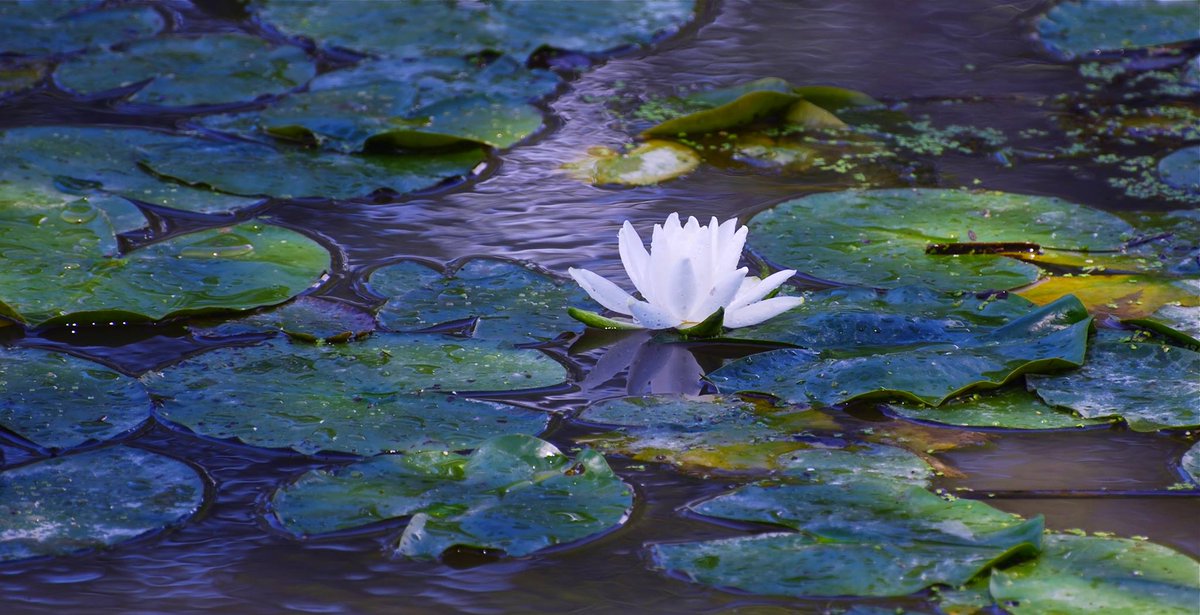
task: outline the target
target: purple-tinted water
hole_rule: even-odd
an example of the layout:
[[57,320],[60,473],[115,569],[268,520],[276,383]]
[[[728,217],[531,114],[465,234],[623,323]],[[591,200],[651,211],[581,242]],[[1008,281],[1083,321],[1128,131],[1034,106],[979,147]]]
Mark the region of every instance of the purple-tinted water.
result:
[[[321,293],[367,305],[360,282],[364,271],[404,254],[445,261],[475,254],[527,259],[561,272],[573,264],[620,275],[613,240],[620,221],[631,219],[642,228],[676,210],[700,216],[741,217],[815,189],[810,178],[711,167],[660,187],[611,189],[579,184],[557,168],[595,145],[621,146],[630,137],[605,105],[616,95],[649,96],[776,75],[797,84],[826,83],[863,90],[885,101],[910,101],[909,111],[1010,132],[1053,125],[1057,118],[1040,101],[1084,86],[1074,66],[1054,61],[1030,38],[1031,21],[1045,1],[930,0],[926,2],[731,0],[708,6],[699,24],[649,50],[627,54],[582,75],[551,108],[557,127],[534,142],[504,153],[482,177],[448,191],[372,205],[324,202],[275,204],[265,211],[274,220],[315,234],[336,252],[340,268]],[[614,459],[618,472],[637,489],[638,505],[628,525],[590,544],[522,559],[482,562],[466,554],[433,564],[385,558],[382,529],[346,538],[301,542],[282,536],[260,521],[261,502],[278,484],[321,464],[303,456],[264,452],[205,440],[156,426],[130,439],[137,446],[186,458],[203,469],[212,484],[210,503],[190,524],[102,552],[0,566],[0,611],[11,613],[115,612],[334,613],[715,612],[753,605],[777,605],[815,611],[870,601],[774,599],[727,593],[649,571],[643,546],[646,542],[711,538],[744,531],[679,514],[679,506],[738,484],[735,480],[693,478],[653,464],[633,466]],[[1165,488],[1182,479],[1176,464],[1187,443],[1183,437],[1100,429],[1033,434],[993,432],[991,442],[939,455],[967,477],[941,480],[938,486],[1024,515],[1045,514],[1048,527],[1142,535],[1191,554],[1200,554],[1200,498]],[[1003,166],[983,156],[947,156],[934,161],[941,186],[967,185],[1062,197],[1104,209],[1141,208],[1099,180],[1103,169],[1053,163]],[[137,373],[197,350],[197,344],[169,326],[109,331],[55,332],[19,343],[65,347]],[[631,392],[699,390],[686,357],[659,358],[682,369],[591,378],[571,392],[528,402],[569,413],[592,401]],[[5,126],[62,121],[171,125],[172,116],[116,116],[101,109],[75,109],[59,99],[10,100],[0,112]],[[241,27],[235,16],[196,13],[184,27]],[[566,448],[579,428],[566,424],[545,437]],[[586,376],[598,353],[571,356]],[[943,105],[943,98],[979,97],[969,105]],[[20,462],[22,452],[5,446],[6,462]],[[709,368],[721,358],[700,353],[699,364]],[[880,600],[888,608],[921,603]]]

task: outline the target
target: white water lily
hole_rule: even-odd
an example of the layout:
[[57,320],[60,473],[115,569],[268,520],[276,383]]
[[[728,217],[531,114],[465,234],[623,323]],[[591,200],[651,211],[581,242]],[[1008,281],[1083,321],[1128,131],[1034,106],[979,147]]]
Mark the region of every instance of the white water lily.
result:
[[758,324],[802,303],[804,299],[797,297],[764,298],[795,274],[794,270],[779,271],[763,279],[748,275],[748,268],[738,266],[748,230],[745,226],[738,228],[736,218],[719,224],[715,217],[704,227],[693,216],[682,226],[677,213],[672,213],[662,225],[654,225],[649,253],[645,248],[641,238],[627,220],[618,234],[620,256],[627,274],[644,300],[639,300],[611,281],[586,269],[569,268],[570,275],[597,302],[611,311],[632,317],[633,325],[650,329],[689,328],[703,322],[720,309],[724,309],[723,326],[734,328]]

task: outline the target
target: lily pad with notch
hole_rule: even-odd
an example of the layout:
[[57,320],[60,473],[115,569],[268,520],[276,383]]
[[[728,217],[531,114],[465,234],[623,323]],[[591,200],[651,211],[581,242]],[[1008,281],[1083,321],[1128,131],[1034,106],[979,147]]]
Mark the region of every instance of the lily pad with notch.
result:
[[103,47],[154,35],[163,29],[166,21],[152,5],[114,5],[94,0],[59,0],[52,2],[41,0],[15,0],[0,3],[0,31],[7,33],[0,45],[0,53],[28,55],[47,55],[73,52],[95,47]]
[[295,537],[310,537],[352,529],[387,520],[410,517],[405,529],[392,539],[396,555],[418,559],[435,559],[454,546],[503,551],[508,556],[521,557],[546,548],[586,539],[621,526],[627,518],[633,504],[633,490],[615,475],[599,453],[585,449],[572,460],[548,443],[530,436],[510,435],[489,439],[469,455],[433,453],[378,456],[331,471],[314,470],[276,491],[271,498],[271,519]]
[[149,419],[152,407],[150,397],[138,380],[93,362],[62,353],[32,348],[0,348],[0,425],[37,446],[53,450],[62,450],[111,439],[134,431]]
[[367,312],[342,302],[305,296],[301,296],[281,306],[272,309],[260,311],[231,320],[220,321],[192,320],[188,325],[189,330],[196,336],[215,339],[236,336],[282,332],[296,340],[315,343],[329,342],[336,343],[363,338],[377,328],[374,318]]
[[157,416],[211,438],[234,438],[253,446],[294,449],[307,454],[330,451],[370,455],[391,451],[456,450],[472,448],[493,435],[542,432],[548,424],[548,415],[501,404],[458,398],[456,391],[518,391],[555,385],[565,381],[566,369],[539,351],[516,349],[486,342],[434,335],[377,334],[363,341],[331,345],[301,344],[280,337],[251,346],[221,348],[197,355],[166,369],[142,376],[149,391],[164,400]]
[[0,515],[5,521],[5,529],[0,535],[0,562],[37,557],[70,555],[83,550],[109,547],[178,524],[195,514],[202,504],[205,487],[202,477],[187,464],[165,456],[135,448],[116,446],[48,459],[0,471],[0,489],[6,496],[0,500]]
[[950,400],[938,407],[912,403],[888,404],[888,410],[896,415],[917,420],[961,427],[1033,430],[1067,429],[1110,424],[1114,419],[1085,418],[1070,411],[1048,405],[1021,387],[1006,387],[994,392],[968,395]]
[[1148,1],[1124,2],[1117,0],[1076,0],[1055,5],[1035,22],[1036,33],[1049,50],[1065,59],[1097,53],[1111,53],[1149,47],[1154,47],[1200,39],[1200,28],[1196,23],[1195,16],[1200,4],[1194,0],[1164,2]]
[[213,33],[202,36],[173,35],[133,42],[118,51],[102,51],[74,57],[59,65],[54,74],[55,81],[65,89],[82,94],[97,94],[145,81],[146,85],[127,97],[133,103],[166,106],[214,105],[253,100],[261,96],[281,94],[304,84],[316,74],[316,65],[300,47],[275,45],[265,40],[240,33]]

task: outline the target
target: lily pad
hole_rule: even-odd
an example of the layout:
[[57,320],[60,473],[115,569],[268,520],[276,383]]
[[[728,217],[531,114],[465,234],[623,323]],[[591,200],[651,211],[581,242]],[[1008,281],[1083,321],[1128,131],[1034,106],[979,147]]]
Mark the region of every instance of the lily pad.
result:
[[308,454],[329,450],[369,455],[392,450],[459,450],[472,447],[492,435],[512,433],[539,433],[547,427],[547,415],[500,405],[449,397],[456,391],[506,391],[544,387],[564,382],[566,369],[539,351],[513,349],[490,343],[431,335],[379,334],[360,342],[331,345],[296,344],[277,338],[254,346],[222,348],[192,357],[163,371],[142,376],[152,394],[165,398],[158,416],[213,438],[237,438],[256,447],[291,447]]
[[1200,441],[1191,447],[1183,456],[1180,463],[1180,467],[1192,482],[1200,486]]
[[66,449],[90,442],[107,440],[135,430],[149,418],[151,409],[150,398],[137,380],[95,363],[65,354],[29,348],[0,348],[0,425],[35,444],[50,449]]
[[1017,615],[1028,613],[1052,613],[1066,615],[1112,612],[1157,615],[1194,613],[1200,601],[1200,563],[1187,556],[1157,544],[1126,539],[1067,535],[1050,535],[1045,538],[1043,552],[1038,558],[1011,568],[994,571],[990,580],[990,593],[1006,610]]
[[1154,431],[1159,429],[1200,425],[1200,353],[1183,348],[1165,345],[1152,339],[1139,340],[1126,333],[1102,330],[1088,349],[1087,360],[1079,369],[1057,376],[1026,376],[1027,383],[1046,403],[1071,409],[1088,418],[1120,416],[1136,431]]
[[920,189],[899,189],[818,194],[786,202],[755,217],[750,223],[753,247],[773,262],[793,267],[821,278],[868,286],[887,287],[920,284],[940,290],[975,290],[1010,289],[1036,281],[1040,273],[1035,266],[996,254],[926,254],[929,245],[968,242],[975,244],[1033,243],[1048,248],[1084,250],[1116,250],[1134,229],[1115,216],[1053,198],[990,192]]
[[499,148],[508,148],[542,128],[542,113],[529,103],[553,94],[562,81],[555,73],[538,69],[528,69],[505,55],[484,65],[457,57],[388,59],[366,62],[349,69],[332,72],[316,77],[304,92],[293,94],[259,112],[229,116],[211,116],[202,120],[203,125],[227,131],[269,134],[278,138],[312,144],[343,152],[360,151],[366,143],[372,150],[443,147],[467,141]]
[[1051,51],[1066,59],[1090,54],[1164,45],[1200,38],[1200,29],[1197,25],[1195,17],[1200,4],[1194,0],[1172,1],[1146,1],[1126,2],[1118,0],[1079,0],[1057,4],[1035,23],[1037,34]]
[[[222,213],[252,204],[256,201],[161,180],[138,168],[138,156],[142,148],[194,142],[192,138],[145,130],[54,126],[17,128],[0,133],[0,181],[25,190],[59,193],[76,197],[114,194],[161,206],[202,213]],[[139,212],[135,226],[118,226],[118,230],[128,230],[145,223]]]
[[587,158],[567,165],[569,172],[578,179],[597,185],[615,184],[637,186],[652,185],[682,176],[696,169],[701,161],[695,151],[688,147],[669,141],[651,140],[624,153],[618,153],[607,148],[590,148]]
[[711,108],[704,109],[660,123],[642,132],[642,137],[674,137],[684,135],[698,135],[736,128],[784,111],[803,99],[799,95],[789,92],[783,92],[772,90],[754,90],[746,93],[733,100]]
[[1189,346],[1200,347],[1200,305],[1195,306],[1165,305],[1157,310],[1150,318],[1129,319],[1122,322],[1149,330]]
[[938,407],[910,403],[889,405],[890,411],[904,417],[930,422],[963,427],[1017,429],[1028,430],[1064,429],[1107,424],[1112,420],[1083,418],[1074,413],[1047,405],[1034,395],[1020,388],[1008,388],[992,393],[971,395],[951,400]]
[[194,142],[147,147],[138,161],[157,174],[192,186],[201,186],[232,194],[251,196],[272,196],[278,198],[321,197],[344,199],[365,196],[382,188],[401,194],[430,187],[442,181],[471,174],[487,158],[484,150],[478,147],[434,154],[384,155],[346,155],[297,149],[277,149],[263,144],[240,142]]
[[829,417],[814,411],[773,408],[734,398],[703,396],[694,398],[662,395],[605,400],[587,407],[578,417],[580,421],[621,427],[620,431],[576,439],[606,452],[623,454],[639,461],[664,462],[690,469],[716,469],[737,471],[774,469],[780,467],[775,460],[782,454],[807,448],[809,444],[795,440],[797,435],[813,429],[835,430],[837,426]]
[[[0,62],[0,97],[25,90],[39,83],[47,73],[48,63],[34,60],[13,60],[7,58]],[[0,17],[0,23],[4,19]]]
[[203,337],[216,338],[270,332],[282,332],[294,339],[309,342],[342,342],[363,337],[375,330],[375,320],[368,312],[337,301],[307,297],[300,297],[277,308],[252,314],[233,320],[222,322],[193,321],[188,325],[193,334]]
[[730,363],[706,376],[725,393],[750,391],[770,394],[790,403],[817,403],[829,405],[864,399],[905,399],[936,406],[967,391],[997,388],[1024,373],[1052,372],[1082,364],[1091,320],[1081,304],[1072,297],[1067,297],[1009,322],[1005,325],[953,344],[932,344],[899,351],[844,358],[823,358],[810,350],[784,349],[749,356]]
[[203,479],[189,466],[174,459],[139,449],[118,446],[40,461],[0,472],[0,489],[5,495],[0,501],[0,517],[5,520],[4,531],[0,533],[0,561],[69,554],[80,550],[108,547],[178,523],[193,515],[201,505],[204,492]]
[[1082,302],[1090,313],[1100,316],[1111,316],[1119,318],[1143,318],[1172,303],[1200,304],[1200,299],[1185,281],[1162,276],[1144,275],[1078,275],[1074,276],[1053,276],[1045,278],[1034,285],[1018,291],[1019,295],[1037,304],[1045,304],[1065,296],[1074,296]]
[[414,261],[405,261],[381,268],[371,274],[370,283],[372,291],[389,299],[380,310],[379,319],[386,327],[396,330],[416,330],[451,321],[478,318],[472,337],[518,343],[549,340],[566,331],[574,331],[578,328],[565,312],[567,307],[588,305],[587,296],[576,285],[561,282],[516,262],[480,258],[471,260],[444,275]]
[[329,266],[329,254],[321,246],[294,231],[254,222],[177,236],[115,258],[106,257],[103,247],[115,241],[105,218],[98,216],[83,222],[51,210],[29,212],[11,208],[0,209],[0,301],[3,314],[33,324],[67,322],[73,314],[90,313],[106,320],[159,319],[206,311],[247,309],[280,303],[310,287]]
[[878,479],[919,486],[927,486],[934,471],[921,457],[907,450],[894,446],[854,443],[842,448],[814,447],[795,451],[780,456],[777,460],[783,476],[798,477],[831,485],[849,483],[865,479]]
[[1159,175],[1163,181],[1172,187],[1194,193],[1200,193],[1200,144],[1178,150],[1160,160],[1157,169]]
[[104,6],[105,3],[91,0],[66,1],[26,0],[13,0],[0,3],[0,30],[6,33],[0,45],[0,53],[43,55],[71,52],[91,47],[104,47],[117,43],[153,35],[161,30],[165,23],[159,12],[151,6]]
[[315,63],[298,47],[273,45],[264,40],[243,34],[215,33],[202,36],[173,35],[134,42],[118,51],[98,52],[75,57],[58,66],[54,78],[64,88],[83,94],[93,94],[116,89],[149,80],[147,84],[129,97],[130,102],[168,106],[212,105],[252,100],[261,96],[283,93],[302,85],[316,74]]
[[396,555],[421,559],[436,558],[453,545],[501,551],[516,558],[552,546],[581,540],[618,527],[626,520],[633,503],[632,489],[618,478],[599,454],[585,449],[572,461],[551,444],[529,436],[510,435],[490,439],[469,456],[450,454],[382,455],[332,471],[313,471],[275,492],[271,500],[274,520],[295,536],[310,536],[351,529],[376,522],[408,516],[412,517],[396,543]]
[[260,17],[287,33],[308,37],[320,43],[381,56],[454,55],[488,50],[512,56],[523,62],[539,47],[590,54],[609,52],[627,46],[649,43],[656,36],[675,31],[693,17],[693,0],[656,0],[635,3],[607,0],[572,4],[568,11],[552,0],[503,0],[484,6],[461,6],[456,3],[398,4],[384,0],[361,2],[352,10],[318,1],[257,0]]

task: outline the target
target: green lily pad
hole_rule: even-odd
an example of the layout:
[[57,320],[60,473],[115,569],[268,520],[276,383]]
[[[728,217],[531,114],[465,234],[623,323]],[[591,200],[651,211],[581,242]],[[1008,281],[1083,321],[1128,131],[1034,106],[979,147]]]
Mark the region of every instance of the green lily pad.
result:
[[271,500],[274,519],[288,532],[302,537],[350,529],[389,519],[412,516],[396,543],[396,555],[421,559],[436,558],[453,545],[501,551],[517,558],[551,546],[582,540],[623,524],[633,504],[632,489],[614,474],[601,455],[585,449],[572,461],[551,444],[529,436],[510,435],[490,439],[469,456],[450,454],[383,455],[331,471],[315,470],[275,492]]
[[1120,416],[1136,431],[1153,431],[1165,428],[1200,426],[1200,353],[1183,348],[1165,345],[1152,339],[1139,340],[1121,332],[1101,331],[1088,349],[1086,362],[1079,369],[1057,376],[1027,376],[1027,383],[1046,403],[1071,409],[1088,418]]
[[997,564],[1038,552],[1043,526],[1041,518],[1026,521],[976,501],[945,499],[903,481],[862,478],[839,484],[804,484],[750,485],[689,507],[693,512],[724,519],[770,523],[803,531],[680,544],[653,545],[651,552],[657,567],[684,573],[694,581],[758,593],[803,596],[903,596],[936,584],[961,585]]
[[828,417],[817,412],[764,407],[747,401],[712,396],[684,397],[655,395],[607,400],[589,406],[578,417],[580,421],[621,427],[620,431],[576,439],[605,452],[622,454],[639,461],[664,462],[690,469],[716,469],[737,471],[774,469],[781,454],[807,448],[807,443],[796,441],[795,436],[811,429],[836,429],[837,425]]
[[562,79],[550,71],[526,68],[505,55],[484,65],[455,57],[389,59],[365,62],[349,69],[332,72],[316,77],[304,92],[294,94],[257,113],[206,117],[201,123],[216,129],[253,134],[261,132],[280,138],[345,152],[360,151],[367,143],[372,150],[426,148],[471,142],[507,149],[542,128],[542,112],[526,103],[554,94]]
[[782,92],[769,89],[748,92],[729,102],[670,119],[645,130],[641,133],[643,137],[674,137],[682,135],[698,135],[736,128],[784,111],[802,99],[799,95],[789,92]]
[[[48,63],[43,61],[22,59],[18,60],[6,59],[0,62],[0,97],[31,88],[42,80],[47,73]],[[4,21],[0,17],[0,22]]]
[[302,296],[274,309],[254,313],[237,319],[221,322],[192,321],[187,327],[195,334],[202,337],[215,338],[259,333],[282,332],[294,339],[309,342],[342,342],[363,337],[376,329],[374,318],[365,311],[337,301]]
[[1200,347],[1200,306],[1165,305],[1157,310],[1150,318],[1129,319],[1122,322],[1137,326],[1176,340],[1186,345]]
[[1165,305],[1175,303],[1200,304],[1200,298],[1190,286],[1189,281],[1154,275],[1105,275],[1052,276],[1045,278],[1035,285],[1018,291],[1019,295],[1038,304],[1047,303],[1065,296],[1076,296],[1090,312],[1098,317],[1107,316],[1124,319],[1142,319]]
[[1193,193],[1200,193],[1200,145],[1179,149],[1159,161],[1157,169],[1159,175],[1164,182],[1175,188]]
[[695,151],[686,146],[664,140],[651,140],[624,153],[618,153],[607,148],[590,148],[586,159],[566,165],[571,174],[581,180],[596,185],[612,184],[638,186],[652,185],[684,175],[696,169],[701,161]]
[[804,303],[759,325],[735,330],[729,334],[732,339],[785,343],[816,350],[833,350],[863,354],[874,349],[940,342],[957,343],[970,340],[974,335],[1029,313],[1034,304],[1014,295],[981,299],[971,295],[953,295],[918,287],[902,287],[885,292],[864,288],[841,288],[804,294]]
[[1195,18],[1200,4],[1194,0],[1163,2],[1148,1],[1126,2],[1118,0],[1079,0],[1056,5],[1035,23],[1037,34],[1051,51],[1066,59],[1098,52],[1108,52],[1145,47],[1158,46],[1200,38],[1200,31]]
[[55,71],[55,80],[64,88],[83,94],[94,94],[149,80],[147,84],[129,97],[129,102],[169,106],[209,105],[252,100],[261,96],[283,93],[302,85],[315,75],[316,66],[301,48],[290,46],[276,46],[264,40],[243,34],[213,33],[202,36],[173,35],[134,42],[118,51],[97,52],[76,57],[61,64]]
[[1045,538],[1043,553],[1036,559],[1008,569],[994,571],[990,580],[990,593],[1006,610],[1017,615],[1028,613],[1051,613],[1069,615],[1103,612],[1157,615],[1194,613],[1200,601],[1200,563],[1187,556],[1156,544],[1125,539],[1066,535],[1050,535]]
[[780,456],[777,461],[783,476],[798,477],[831,485],[848,483],[866,479],[877,479],[926,487],[933,474],[932,468],[918,455],[899,447],[882,445],[854,443],[843,448],[814,447],[795,451]]
[[[138,156],[142,148],[193,142],[192,138],[145,130],[54,126],[17,128],[0,133],[0,185],[7,184],[20,189],[66,195],[95,197],[99,195],[114,194],[157,205],[201,213],[221,213],[249,205],[257,201],[163,181],[138,168]],[[117,225],[118,230],[129,230],[145,223],[139,212],[134,226]]]
[[114,242],[112,229],[101,215],[84,221],[52,210],[23,211],[12,207],[0,209],[0,311],[31,324],[61,323],[85,313],[108,320],[159,319],[206,311],[247,309],[284,302],[312,285],[330,265],[329,254],[319,245],[294,231],[254,222],[182,235],[132,251],[118,258],[106,257],[104,248]]
[[1033,282],[1040,275],[1036,266],[994,254],[926,255],[929,244],[1031,242],[1049,248],[1084,250],[1116,250],[1134,229],[1115,216],[1052,198],[991,192],[980,193],[950,190],[902,189],[818,194],[786,202],[755,217],[750,223],[753,246],[770,260],[825,279],[868,286],[887,287],[920,284],[940,290],[975,290],[1010,289]]
[[822,358],[810,350],[784,349],[749,356],[732,362],[705,376],[724,393],[751,391],[770,394],[789,403],[817,403],[829,405],[864,399],[905,399],[936,406],[967,391],[997,388],[1024,373],[1051,372],[1082,365],[1091,321],[1082,305],[1072,297],[1067,297],[1013,320],[1002,326],[953,344],[932,344],[899,351],[844,358]]
[[382,56],[453,55],[491,50],[523,61],[539,47],[593,54],[608,52],[627,46],[645,44],[658,35],[675,31],[693,17],[693,0],[656,0],[644,2],[598,1],[572,4],[568,11],[552,0],[503,0],[484,6],[464,7],[451,3],[395,3],[384,0],[361,2],[352,10],[318,1],[258,0],[256,4],[261,18],[289,34],[305,36],[320,43]]
[[[23,219],[27,222],[62,224],[62,229],[75,229],[75,239],[83,240],[84,234],[91,237],[84,242],[101,255],[110,256],[118,253],[118,244],[114,232],[134,230],[145,225],[146,219],[141,210],[124,198],[100,194],[82,197],[66,193],[49,186],[30,186],[0,179],[0,217],[7,219]],[[21,243],[15,240],[24,236],[14,233],[2,245],[9,249],[21,250]],[[69,241],[68,237],[54,238],[65,246]],[[0,237],[7,235],[0,229]]]
[[213,438],[237,438],[256,447],[290,447],[309,454],[327,450],[369,455],[392,450],[462,450],[495,434],[542,432],[548,424],[546,414],[449,397],[455,391],[506,391],[551,386],[565,381],[566,369],[539,351],[514,349],[492,343],[431,335],[379,334],[360,342],[331,345],[298,344],[275,338],[254,346],[222,348],[197,355],[162,371],[142,376],[152,394],[165,398],[158,416]]
[[106,3],[90,0],[67,1],[25,0],[13,0],[0,3],[0,31],[7,33],[0,45],[0,53],[43,55],[71,52],[91,47],[104,47],[117,43],[154,35],[166,25],[159,12],[150,6],[102,6]]
[[0,425],[39,446],[51,449],[66,449],[90,442],[107,440],[134,430],[150,417],[151,399],[138,381],[98,364],[66,354],[27,348],[0,348]]
[[1200,485],[1200,441],[1191,447],[1183,456],[1180,463],[1180,466],[1189,479],[1194,483]]
[[478,318],[472,337],[518,343],[549,340],[566,331],[575,331],[577,327],[567,314],[566,307],[588,305],[587,296],[575,284],[563,283],[518,263],[484,258],[471,260],[444,275],[414,261],[405,261],[381,268],[372,273],[369,279],[372,291],[389,299],[379,312],[379,320],[392,330],[416,330],[456,320]]
[[889,405],[889,409],[896,414],[912,419],[962,427],[986,427],[1029,430],[1064,429],[1107,424],[1112,420],[1084,418],[1072,412],[1047,405],[1034,395],[1020,388],[1007,388],[993,393],[971,395],[951,400],[938,407],[907,403]]
[[70,554],[79,550],[108,547],[178,523],[193,515],[201,505],[204,492],[203,479],[189,466],[174,459],[139,449],[119,446],[39,461],[0,472],[0,518],[4,519],[4,531],[0,533],[0,561]]
[[346,155],[297,149],[277,149],[263,144],[238,142],[194,142],[148,147],[143,151],[139,162],[157,174],[189,185],[206,187],[231,194],[296,198],[308,196],[341,199],[361,197],[380,189],[388,189],[400,194],[434,186],[441,181],[470,174],[487,158],[482,148],[471,148],[434,154],[384,155]]

